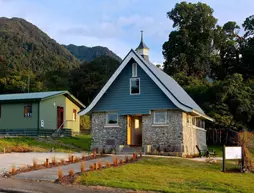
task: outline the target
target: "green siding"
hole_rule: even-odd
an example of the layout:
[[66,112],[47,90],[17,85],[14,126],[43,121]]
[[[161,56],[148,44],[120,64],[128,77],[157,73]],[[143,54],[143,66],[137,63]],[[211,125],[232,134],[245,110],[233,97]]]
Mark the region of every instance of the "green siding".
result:
[[32,103],[32,117],[27,118],[25,117],[24,116],[24,105],[29,103],[12,103],[8,104],[1,104],[1,108],[0,129],[36,129],[38,126],[37,122],[38,120],[38,103]]
[[[65,98],[67,98],[63,95],[58,95],[60,96],[53,97],[49,99],[45,100],[42,100],[40,103],[40,120],[44,120],[44,129],[57,129],[57,106],[64,107],[64,120],[66,120],[66,105]],[[41,125],[39,123],[40,127],[41,129]]]

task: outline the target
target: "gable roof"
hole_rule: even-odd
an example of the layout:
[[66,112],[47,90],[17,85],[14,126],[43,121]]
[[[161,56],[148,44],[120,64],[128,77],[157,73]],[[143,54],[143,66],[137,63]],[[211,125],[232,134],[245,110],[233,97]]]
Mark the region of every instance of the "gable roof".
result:
[[85,108],[85,106],[76,98],[70,93],[67,91],[51,91],[47,92],[40,92],[26,93],[8,94],[1,94],[0,97],[0,103],[16,102],[19,101],[35,101],[46,100],[46,99],[60,95],[64,95],[81,108]]
[[186,112],[189,112],[194,113],[207,119],[213,121],[213,119],[207,116],[203,111],[195,102],[185,91],[176,81],[164,72],[151,63],[143,59],[143,57],[133,50],[130,50],[130,51],[127,55],[123,60],[121,64],[106,84],[92,102],[88,107],[78,114],[83,115],[89,112],[97,103],[106,91],[114,81],[121,72],[126,65],[127,65],[132,57],[147,74],[157,85],[172,102],[180,109]]

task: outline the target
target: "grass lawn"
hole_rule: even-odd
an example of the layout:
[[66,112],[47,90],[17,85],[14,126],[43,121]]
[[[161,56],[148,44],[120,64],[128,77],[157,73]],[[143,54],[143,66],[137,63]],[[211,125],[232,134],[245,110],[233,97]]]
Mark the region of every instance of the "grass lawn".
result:
[[67,137],[55,139],[58,141],[66,144],[72,145],[82,150],[83,152],[84,150],[88,151],[90,150],[91,140],[91,135],[78,135],[80,136],[72,137]]
[[[29,137],[6,138],[4,138],[0,139],[0,152],[3,152],[4,148],[8,148],[17,147],[27,149],[38,152],[47,152],[53,147],[55,152],[69,152],[67,153],[83,150],[89,150],[90,147],[91,137],[90,135],[79,135],[81,136],[73,137],[65,137],[57,139],[55,139],[56,142],[50,140],[44,139],[39,140],[35,138]],[[71,146],[65,146],[67,145],[73,145]]]
[[223,154],[222,150],[223,146],[215,145],[210,145],[209,144],[208,149],[212,149],[215,150],[215,151],[217,155],[215,156],[219,157],[222,157],[223,155]]
[[29,137],[18,137],[16,138],[4,138],[0,139],[0,152],[3,152],[4,148],[8,148],[17,147],[27,149],[38,152],[47,152],[53,147],[55,151],[60,152],[72,152],[76,150],[74,149],[73,149],[48,141],[45,140],[41,141],[35,138]]
[[105,169],[101,171],[90,172],[85,175],[79,177],[75,180],[85,185],[99,185],[124,188],[140,190],[146,190],[166,192],[227,192],[231,193],[248,192],[253,192],[254,186],[254,174],[248,173],[244,174],[240,173],[221,173],[221,164],[202,163],[179,158],[144,158],[141,160],[133,164],[128,164],[120,167]]

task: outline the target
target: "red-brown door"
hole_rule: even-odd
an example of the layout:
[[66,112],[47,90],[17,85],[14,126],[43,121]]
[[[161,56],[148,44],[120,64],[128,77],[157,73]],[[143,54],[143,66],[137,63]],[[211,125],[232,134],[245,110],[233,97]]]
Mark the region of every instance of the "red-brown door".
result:
[[57,128],[60,128],[60,125],[62,129],[64,125],[63,126],[64,118],[64,108],[62,107],[57,107]]

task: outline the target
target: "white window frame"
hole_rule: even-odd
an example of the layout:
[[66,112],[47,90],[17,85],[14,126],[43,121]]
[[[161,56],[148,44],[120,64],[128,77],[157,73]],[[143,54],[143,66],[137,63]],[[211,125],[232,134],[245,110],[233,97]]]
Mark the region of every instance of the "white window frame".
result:
[[[140,79],[141,78],[130,78],[130,95],[140,95],[141,92],[140,87],[140,82],[141,84]],[[138,79],[139,81],[139,93],[132,93],[131,90],[131,83],[133,79]]]
[[[116,112],[109,112],[107,113],[106,114],[106,125],[111,126],[112,125],[113,126],[118,125],[118,113]],[[110,115],[111,114],[116,114],[117,116],[117,123],[108,123],[108,115]]]
[[[154,125],[164,125],[168,123],[168,114],[167,110],[156,110],[158,111],[154,111],[153,115],[154,117],[153,121]],[[156,113],[163,113],[161,112],[165,113],[165,122],[156,122]]]
[[132,77],[137,77],[137,63],[132,63]]

